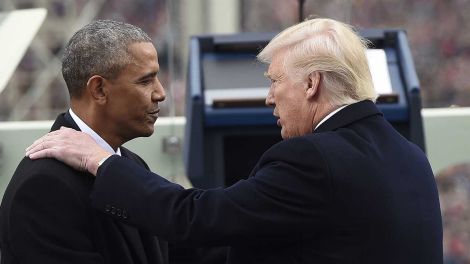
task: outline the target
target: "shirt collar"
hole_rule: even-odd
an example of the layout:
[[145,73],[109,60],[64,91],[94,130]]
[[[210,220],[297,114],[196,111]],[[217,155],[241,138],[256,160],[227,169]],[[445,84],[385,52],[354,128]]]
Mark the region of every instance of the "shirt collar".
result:
[[315,130],[323,123],[330,118],[335,114],[347,106],[349,105],[347,104],[345,105],[344,105],[331,112],[320,121],[314,129]]
[[84,122],[71,110],[73,109],[69,109],[69,112],[72,118],[78,126],[82,132],[83,132],[91,136],[99,146],[112,153],[114,153],[120,156],[121,156],[121,152],[119,146],[117,150],[118,151],[114,151],[112,147],[101,137],[94,131]]

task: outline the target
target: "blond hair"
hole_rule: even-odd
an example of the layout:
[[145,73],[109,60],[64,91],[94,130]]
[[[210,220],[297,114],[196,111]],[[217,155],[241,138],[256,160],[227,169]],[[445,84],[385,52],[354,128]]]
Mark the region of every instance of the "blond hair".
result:
[[286,69],[291,75],[304,78],[310,74],[317,71],[323,74],[322,88],[327,90],[327,94],[330,104],[335,105],[349,104],[363,100],[376,100],[377,95],[374,89],[365,52],[367,47],[367,41],[360,37],[349,25],[330,19],[317,18],[305,21],[286,29],[273,38],[270,42],[257,56],[259,60],[265,63],[270,63],[275,53],[286,50],[284,65]]

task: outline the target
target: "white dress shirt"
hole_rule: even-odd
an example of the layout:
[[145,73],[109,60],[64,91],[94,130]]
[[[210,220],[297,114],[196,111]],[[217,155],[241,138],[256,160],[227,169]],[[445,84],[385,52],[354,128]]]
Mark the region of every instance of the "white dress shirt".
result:
[[314,129],[315,130],[323,123],[330,118],[335,114],[347,106],[349,105],[344,105],[335,110],[330,113],[321,120]]
[[69,109],[69,112],[72,118],[78,126],[82,132],[83,132],[89,135],[94,139],[97,144],[107,151],[111,153],[114,153],[120,156],[121,156],[121,152],[119,146],[116,152],[103,138],[102,138],[94,131],[84,122],[71,110],[73,109]]

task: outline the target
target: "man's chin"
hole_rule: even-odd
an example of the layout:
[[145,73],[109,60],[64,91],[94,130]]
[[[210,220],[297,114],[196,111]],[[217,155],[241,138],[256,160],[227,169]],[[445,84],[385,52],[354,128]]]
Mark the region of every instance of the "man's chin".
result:
[[136,136],[133,138],[146,137],[150,137],[154,132],[155,128],[153,127],[143,130],[139,131],[138,135],[136,132]]
[[155,129],[153,128],[148,130],[140,137],[149,137],[153,134]]
[[284,140],[289,138],[288,134],[283,130],[285,129],[281,128],[281,138]]
[[281,136],[283,140],[284,140],[300,136],[302,136],[297,133],[292,133],[288,131],[284,131],[286,130],[283,128],[281,130]]

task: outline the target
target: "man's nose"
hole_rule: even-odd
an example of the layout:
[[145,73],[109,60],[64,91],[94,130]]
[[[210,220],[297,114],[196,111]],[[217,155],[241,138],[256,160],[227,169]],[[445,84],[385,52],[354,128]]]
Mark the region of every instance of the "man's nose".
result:
[[274,106],[275,104],[273,92],[271,87],[266,98],[265,103],[268,106]]
[[154,91],[152,91],[152,101],[156,101],[158,102],[160,101],[164,101],[166,97],[166,93],[162,85],[159,80],[157,80]]

